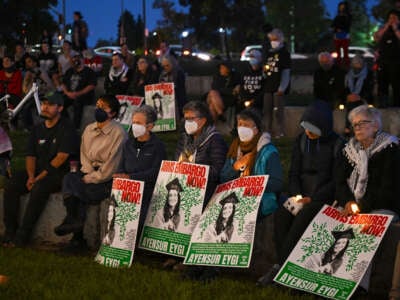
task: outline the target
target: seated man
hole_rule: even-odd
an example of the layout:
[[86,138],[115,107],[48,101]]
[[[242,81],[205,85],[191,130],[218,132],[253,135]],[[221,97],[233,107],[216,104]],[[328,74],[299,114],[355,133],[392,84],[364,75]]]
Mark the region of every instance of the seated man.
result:
[[103,95],[98,100],[96,104],[95,117],[96,121],[88,125],[85,129],[82,136],[80,152],[81,167],[80,172],[68,173],[63,180],[63,184],[64,204],[67,210],[67,215],[62,224],[55,228],[55,233],[58,235],[74,234],[68,249],[77,250],[86,244],[83,238],[83,227],[86,215],[87,204],[98,204],[110,195],[112,183],[112,176],[117,170],[118,164],[121,158],[122,150],[122,146],[127,137],[126,133],[120,125],[112,119],[117,117],[120,105],[118,100],[113,95]]
[[216,121],[220,118],[224,118],[223,116],[224,110],[228,107],[236,105],[237,97],[237,93],[235,96],[234,91],[235,87],[240,86],[240,76],[235,71],[232,66],[230,61],[224,61],[219,64],[218,74],[214,75],[210,91],[207,96],[207,102],[214,121]]
[[[5,188],[4,195],[4,223],[6,228],[4,242],[5,246],[24,245],[28,242],[32,230],[45,207],[50,194],[60,190],[62,179],[68,168],[68,158],[78,153],[78,138],[75,130],[73,126],[68,120],[60,116],[63,109],[63,99],[62,95],[55,93],[46,95],[42,98],[41,107],[41,116],[45,121],[35,126],[32,131],[29,139],[26,160],[26,171],[18,172],[14,174]],[[18,216],[20,203],[19,200],[20,196],[30,191],[30,198],[20,227],[18,229]]]
[[110,69],[107,76],[105,77],[104,86],[105,91],[107,94],[118,95],[123,95],[127,94],[128,87],[132,81],[133,73],[132,71],[124,61],[123,55],[119,52],[114,52],[112,55],[112,60]]

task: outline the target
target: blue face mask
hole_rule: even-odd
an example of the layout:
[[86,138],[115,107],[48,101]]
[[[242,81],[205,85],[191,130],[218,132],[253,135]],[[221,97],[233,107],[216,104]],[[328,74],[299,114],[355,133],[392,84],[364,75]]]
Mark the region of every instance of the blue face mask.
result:
[[95,120],[100,123],[101,123],[107,120],[108,118],[108,114],[104,110],[100,108],[96,108],[95,111]]
[[250,58],[249,62],[251,66],[255,66],[259,65],[259,63],[258,59],[254,58]]

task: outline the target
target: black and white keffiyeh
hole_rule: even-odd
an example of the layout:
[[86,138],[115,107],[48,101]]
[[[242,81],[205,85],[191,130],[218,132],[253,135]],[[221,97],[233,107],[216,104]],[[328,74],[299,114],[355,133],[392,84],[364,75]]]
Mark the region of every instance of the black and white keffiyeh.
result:
[[346,145],[343,151],[345,155],[349,161],[353,166],[353,170],[350,176],[347,180],[347,184],[353,193],[357,202],[364,196],[366,189],[368,181],[368,161],[371,156],[379,152],[387,147],[392,144],[398,144],[399,142],[398,138],[387,133],[383,132],[379,132],[376,137],[373,143],[365,150],[360,143],[353,137]]
[[119,70],[118,70],[113,67],[111,67],[108,75],[111,82],[112,81],[113,81],[121,75],[121,78],[126,77],[127,74],[129,70],[129,68],[125,63],[121,66],[123,67]]

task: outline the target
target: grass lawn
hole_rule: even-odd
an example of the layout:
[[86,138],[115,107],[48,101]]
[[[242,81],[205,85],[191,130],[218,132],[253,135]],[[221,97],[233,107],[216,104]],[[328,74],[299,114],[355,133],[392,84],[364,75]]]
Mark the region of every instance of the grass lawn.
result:
[[[166,258],[144,251],[135,253],[133,266],[129,269],[112,269],[96,264],[93,259],[95,254],[84,256],[65,256],[57,253],[53,247],[45,251],[43,246],[38,248],[16,249],[9,249],[0,247],[0,273],[9,276],[9,283],[0,286],[0,299],[167,299],[317,299],[313,296],[308,294],[301,294],[283,287],[256,288],[255,279],[243,270],[224,269],[215,281],[204,283],[183,279],[179,272],[162,270],[161,264]],[[23,155],[27,133],[13,132],[11,136],[14,146],[14,153],[12,163],[14,169],[24,168],[24,160]],[[282,162],[285,172],[285,186],[290,159],[290,155],[293,139],[284,138],[274,141],[280,152]],[[163,133],[159,135],[166,144],[168,151],[168,158],[172,159],[178,137],[176,133]],[[228,135],[225,140],[230,141]]]

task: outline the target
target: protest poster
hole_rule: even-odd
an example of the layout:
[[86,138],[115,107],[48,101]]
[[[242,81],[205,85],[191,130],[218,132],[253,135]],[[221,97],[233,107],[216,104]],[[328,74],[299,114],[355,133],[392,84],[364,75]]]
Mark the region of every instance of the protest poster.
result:
[[174,83],[158,83],[158,84],[145,85],[145,104],[152,106],[156,110],[157,116],[157,120],[154,127],[152,131],[154,132],[167,131],[172,131],[176,129],[176,121],[175,116],[176,112],[175,99]]
[[200,265],[234,267],[240,267],[244,268],[248,267],[250,263],[254,238],[258,208],[268,180],[268,175],[252,176],[241,177],[218,186],[195,228],[190,241],[189,249],[183,264]]
[[120,104],[120,108],[118,118],[115,119],[121,124],[124,129],[128,131],[131,125],[132,121],[132,115],[135,108],[139,107],[142,103],[144,99],[145,98],[137,96],[121,95],[116,95],[116,98],[119,100]]
[[392,216],[377,214],[359,214],[351,216],[342,216],[339,211],[330,206],[325,205],[316,216],[310,224],[277,275],[274,280],[283,285],[316,294],[330,299],[349,299],[356,289],[368,267],[391,221]]
[[184,257],[186,253],[189,243],[191,234],[201,215],[208,178],[209,166],[182,162],[170,161],[162,161],[148,212],[140,241],[139,247],[145,249],[180,257]]
[[113,267],[130,267],[132,263],[135,247],[142,198],[143,196],[144,182],[127,179],[115,178],[113,181],[111,194],[107,214],[107,223],[106,232],[102,240],[101,246],[95,258],[96,261],[106,266]]

